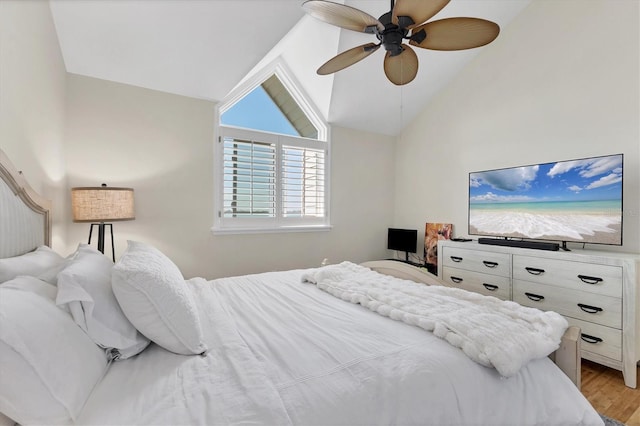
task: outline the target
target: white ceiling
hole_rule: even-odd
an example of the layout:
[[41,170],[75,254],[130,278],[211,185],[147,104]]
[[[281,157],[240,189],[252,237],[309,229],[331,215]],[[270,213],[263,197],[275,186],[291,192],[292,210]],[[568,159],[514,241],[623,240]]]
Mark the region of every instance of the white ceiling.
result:
[[[420,65],[416,80],[404,86],[393,86],[384,75],[382,64],[384,53],[381,49],[362,61],[331,76],[317,76],[315,70],[327,60],[344,50],[369,42],[377,42],[374,36],[337,28],[304,15],[301,8],[302,0],[49,0],[66,68],[68,72],[181,95],[215,101],[224,100],[239,82],[252,73],[259,72],[261,66],[281,57],[330,124],[395,136],[474,56],[493,45],[465,51],[439,52],[416,48]],[[455,16],[470,16],[493,20],[503,28],[532,0],[452,0],[434,19]],[[390,0],[348,0],[343,3],[378,17],[389,10]]]

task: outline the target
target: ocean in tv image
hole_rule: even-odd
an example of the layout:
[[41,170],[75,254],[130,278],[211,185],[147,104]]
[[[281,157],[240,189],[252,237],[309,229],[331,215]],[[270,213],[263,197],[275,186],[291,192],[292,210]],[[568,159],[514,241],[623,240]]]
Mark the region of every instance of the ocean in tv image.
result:
[[614,155],[469,173],[469,235],[475,235],[621,245],[622,241],[622,182],[623,154]]

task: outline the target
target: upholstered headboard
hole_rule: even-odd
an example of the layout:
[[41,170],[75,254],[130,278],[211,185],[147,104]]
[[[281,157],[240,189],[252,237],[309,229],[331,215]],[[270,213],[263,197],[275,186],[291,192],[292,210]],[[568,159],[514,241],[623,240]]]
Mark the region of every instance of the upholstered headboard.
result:
[[12,257],[26,253],[42,245],[51,245],[51,202],[42,197],[33,190],[18,170],[13,165],[4,152],[0,149],[0,258]]

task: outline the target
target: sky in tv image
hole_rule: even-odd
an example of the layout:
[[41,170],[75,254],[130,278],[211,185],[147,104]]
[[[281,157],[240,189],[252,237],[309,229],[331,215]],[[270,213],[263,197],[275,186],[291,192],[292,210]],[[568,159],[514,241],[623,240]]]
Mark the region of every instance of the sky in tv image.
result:
[[469,178],[469,234],[480,235],[621,245],[622,241],[622,177],[623,155],[608,156],[470,173]]

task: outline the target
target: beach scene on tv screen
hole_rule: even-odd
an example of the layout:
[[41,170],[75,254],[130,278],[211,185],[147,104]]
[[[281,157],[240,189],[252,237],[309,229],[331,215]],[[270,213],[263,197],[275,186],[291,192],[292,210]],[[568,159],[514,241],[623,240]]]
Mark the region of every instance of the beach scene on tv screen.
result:
[[622,177],[623,155],[607,156],[469,173],[469,234],[513,238],[536,239],[621,245],[622,241]]

